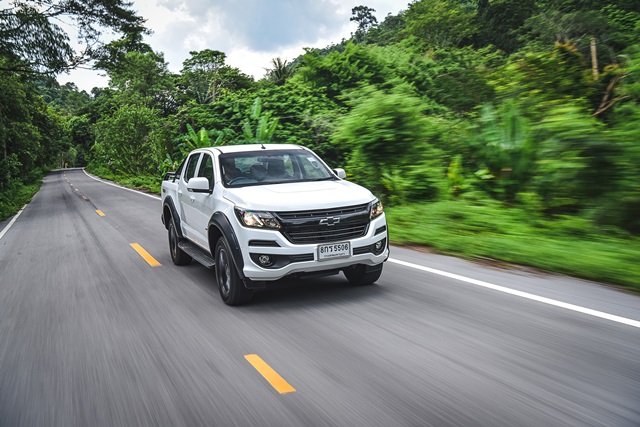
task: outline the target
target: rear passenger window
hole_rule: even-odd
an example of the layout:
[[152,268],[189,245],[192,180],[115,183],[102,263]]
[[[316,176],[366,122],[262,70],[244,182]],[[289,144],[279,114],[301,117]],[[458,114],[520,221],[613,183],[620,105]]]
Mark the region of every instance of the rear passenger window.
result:
[[196,169],[198,161],[201,155],[200,153],[197,153],[190,156],[187,165],[185,173],[185,182],[188,182],[191,178],[195,176]]

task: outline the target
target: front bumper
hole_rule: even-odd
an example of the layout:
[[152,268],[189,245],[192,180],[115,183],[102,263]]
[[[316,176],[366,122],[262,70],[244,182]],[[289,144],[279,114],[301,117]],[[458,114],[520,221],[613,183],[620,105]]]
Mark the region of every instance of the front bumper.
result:
[[[365,236],[348,240],[351,245],[351,255],[347,257],[325,260],[318,260],[318,244],[292,244],[277,230],[256,229],[244,227],[237,222],[236,232],[242,252],[244,264],[243,273],[246,278],[252,281],[274,281],[289,276],[318,274],[335,272],[357,264],[372,266],[379,265],[389,257],[389,247],[388,234],[385,215],[383,214],[371,221]],[[258,257],[262,255],[270,255],[275,260],[274,264],[268,267],[259,266]],[[384,247],[381,251],[375,251],[375,243],[383,241]]]

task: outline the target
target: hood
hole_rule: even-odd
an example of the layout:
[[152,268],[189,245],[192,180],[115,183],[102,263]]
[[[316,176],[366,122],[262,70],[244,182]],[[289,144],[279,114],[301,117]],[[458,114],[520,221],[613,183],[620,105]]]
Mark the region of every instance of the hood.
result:
[[310,210],[329,208],[362,204],[370,202],[375,198],[370,191],[356,184],[343,180],[337,181],[305,182],[250,186],[237,188],[226,188],[223,193],[223,197],[240,207],[247,209],[269,211],[287,211]]

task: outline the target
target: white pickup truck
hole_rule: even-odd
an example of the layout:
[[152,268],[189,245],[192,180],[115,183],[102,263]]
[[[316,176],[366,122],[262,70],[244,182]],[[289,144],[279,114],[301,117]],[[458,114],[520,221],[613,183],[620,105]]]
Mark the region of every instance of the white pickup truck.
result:
[[177,265],[189,264],[194,259],[208,268],[214,268],[220,295],[226,304],[235,305],[247,302],[255,290],[267,288],[281,278],[296,278],[343,273],[351,283],[359,285],[372,284],[381,276],[383,263],[389,256],[387,225],[381,202],[367,189],[345,180],[345,172],[341,169],[332,170],[309,149],[297,145],[257,144],[202,148],[191,152],[175,173],[168,173],[162,184],[162,220],[167,230],[172,261]]

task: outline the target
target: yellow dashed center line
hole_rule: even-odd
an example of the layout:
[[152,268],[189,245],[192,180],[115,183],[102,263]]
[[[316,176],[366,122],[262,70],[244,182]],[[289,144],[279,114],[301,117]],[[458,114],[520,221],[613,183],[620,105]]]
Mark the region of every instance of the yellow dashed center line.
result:
[[88,200],[86,196],[82,196],[82,197],[84,200]]
[[161,266],[161,264],[154,258],[143,248],[138,244],[136,243],[131,243],[130,245],[151,267]]
[[76,187],[75,190],[75,191],[79,191]]
[[270,383],[272,387],[276,389],[280,394],[284,394],[297,391],[292,386],[256,354],[250,354],[244,356],[247,361]]
[[96,210],[96,212],[99,216],[103,217],[106,215],[100,210]]

